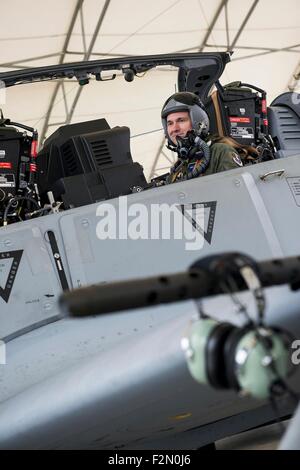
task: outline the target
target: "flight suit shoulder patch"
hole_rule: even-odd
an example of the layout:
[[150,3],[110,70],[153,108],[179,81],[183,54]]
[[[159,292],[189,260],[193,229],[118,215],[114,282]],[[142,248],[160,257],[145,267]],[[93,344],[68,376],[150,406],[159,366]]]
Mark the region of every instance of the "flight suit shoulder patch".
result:
[[233,162],[239,166],[243,167],[243,164],[240,157],[236,152],[232,152],[231,155]]

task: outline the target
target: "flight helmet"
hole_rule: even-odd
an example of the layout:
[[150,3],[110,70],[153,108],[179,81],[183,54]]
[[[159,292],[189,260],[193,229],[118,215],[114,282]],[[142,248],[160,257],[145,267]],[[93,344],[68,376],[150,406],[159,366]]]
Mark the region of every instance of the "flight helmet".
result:
[[188,111],[191,119],[193,130],[198,131],[202,124],[202,135],[208,134],[209,130],[209,119],[202,102],[200,98],[196,94],[189,92],[179,92],[172,95],[168,98],[164,104],[162,109],[161,114],[162,123],[165,135],[168,140],[168,142],[172,144],[167,131],[167,116],[172,113],[177,112],[184,111]]

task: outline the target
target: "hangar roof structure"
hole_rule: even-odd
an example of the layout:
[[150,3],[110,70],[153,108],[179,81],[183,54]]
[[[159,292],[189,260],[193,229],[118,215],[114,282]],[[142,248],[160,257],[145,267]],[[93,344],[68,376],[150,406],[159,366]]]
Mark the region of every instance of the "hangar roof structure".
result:
[[[254,84],[267,91],[269,103],[282,92],[291,90],[300,92],[300,2],[296,0],[287,0],[283,3],[278,0],[165,0],[156,1],[132,0],[57,0],[42,2],[36,0],[27,0],[25,9],[22,0],[12,0],[1,5],[0,60],[0,72],[78,61],[141,55],[204,51],[235,51],[220,80],[222,84],[238,80]],[[16,86],[6,90],[0,87],[0,105],[5,116],[38,129],[41,142],[61,125],[105,117],[111,126],[129,126],[131,133],[131,151],[134,160],[141,163],[148,178],[165,171],[173,163],[175,156],[164,148],[165,141],[160,120],[160,111],[165,99],[177,89],[177,70],[171,67],[158,67],[129,83],[125,82],[122,73],[118,73],[114,81],[109,74],[105,83],[91,80],[89,85],[79,87],[76,80],[70,79]]]

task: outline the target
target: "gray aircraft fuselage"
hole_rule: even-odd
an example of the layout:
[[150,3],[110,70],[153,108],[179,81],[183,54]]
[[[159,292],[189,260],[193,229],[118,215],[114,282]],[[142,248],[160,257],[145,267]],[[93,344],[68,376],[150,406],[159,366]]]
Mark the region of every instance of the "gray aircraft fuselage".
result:
[[[232,392],[217,391],[198,384],[190,377],[180,345],[180,339],[197,309],[193,301],[77,320],[61,318],[57,302],[63,288],[61,271],[65,272],[65,281],[70,289],[86,285],[181,271],[186,269],[196,260],[209,254],[231,251],[243,252],[259,260],[299,255],[300,207],[299,184],[299,155],[288,157],[133,194],[124,199],[114,199],[7,226],[0,229],[1,303],[1,337],[6,345],[6,365],[1,365],[0,448],[192,448],[275,419],[267,403],[248,398],[239,398]],[[204,210],[204,224],[202,232],[202,247],[188,251],[185,239],[122,239],[100,240],[97,235],[100,205],[109,203],[113,206],[121,222],[128,219],[127,209],[137,203],[149,208],[154,204],[176,205],[182,218],[182,205],[187,209],[187,221],[191,224],[191,205]],[[290,291],[288,287],[267,288],[267,324],[286,327],[299,337],[299,293]],[[236,323],[240,322],[232,304],[221,297],[205,301],[210,316]],[[55,254],[49,240],[49,232],[54,234],[58,249]],[[291,382],[299,390],[299,372]],[[282,409],[282,416],[292,411],[291,404]],[[262,179],[268,172],[276,172]]]

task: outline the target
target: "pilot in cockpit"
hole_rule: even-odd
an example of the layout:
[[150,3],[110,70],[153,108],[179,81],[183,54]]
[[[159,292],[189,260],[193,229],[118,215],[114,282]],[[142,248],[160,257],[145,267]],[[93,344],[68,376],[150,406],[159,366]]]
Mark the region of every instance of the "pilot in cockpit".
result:
[[166,182],[170,183],[241,167],[247,159],[255,158],[257,155],[255,148],[240,144],[228,137],[213,136],[209,134],[209,119],[202,102],[196,94],[189,92],[178,92],[169,97],[163,106],[161,114],[163,129],[168,142],[167,147],[178,154],[178,159],[171,169]]

